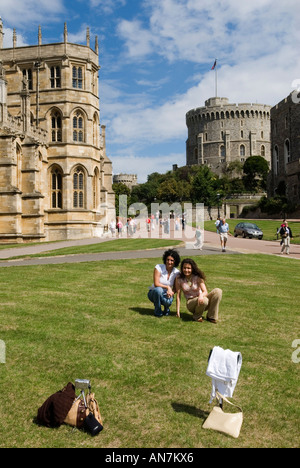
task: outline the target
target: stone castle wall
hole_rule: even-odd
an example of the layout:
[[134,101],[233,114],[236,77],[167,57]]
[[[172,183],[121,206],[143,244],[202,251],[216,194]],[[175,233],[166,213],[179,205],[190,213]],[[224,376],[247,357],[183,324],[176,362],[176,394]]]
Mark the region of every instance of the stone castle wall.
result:
[[56,240],[100,236],[115,214],[115,201],[112,186],[112,164],[106,153],[105,126],[100,124],[98,85],[98,75],[99,69],[97,43],[94,51],[89,45],[89,38],[87,33],[87,45],[70,44],[67,40],[67,32],[65,27],[63,43],[42,45],[40,34],[37,46],[17,47],[15,33],[13,47],[0,50],[1,79],[0,84],[0,178],[1,182],[0,203],[0,241],[24,242],[34,240]]
[[227,98],[217,98],[209,98],[205,103],[205,106],[190,110],[186,115],[186,123],[188,130],[188,138],[186,144],[186,159],[187,165],[208,165],[214,173],[221,174],[230,162],[237,161],[243,162],[250,156],[261,155],[270,163],[270,106],[262,104],[230,104]]

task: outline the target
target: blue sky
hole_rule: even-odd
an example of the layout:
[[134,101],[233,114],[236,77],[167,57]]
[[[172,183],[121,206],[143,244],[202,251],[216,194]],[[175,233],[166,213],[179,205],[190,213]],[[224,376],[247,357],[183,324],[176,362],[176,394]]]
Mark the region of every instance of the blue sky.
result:
[[215,72],[211,70],[214,60],[218,58],[218,96],[227,97],[231,103],[254,102],[273,105],[285,98],[300,82],[299,44],[300,40],[300,0],[159,0],[0,0],[0,13],[4,27],[4,47],[12,47],[12,29],[16,28],[19,45],[36,45],[38,26],[42,28],[43,43],[60,42],[63,36],[64,21],[68,28],[68,41],[86,44],[86,27],[90,27],[92,47],[97,34],[100,48],[100,113],[101,123],[107,126],[107,152],[113,164],[113,173],[136,173],[140,183],[146,181],[147,175],[155,171],[163,173],[172,169],[172,164],[185,165],[185,143],[187,136],[185,117],[186,112],[196,107],[203,106],[206,99],[215,95]]

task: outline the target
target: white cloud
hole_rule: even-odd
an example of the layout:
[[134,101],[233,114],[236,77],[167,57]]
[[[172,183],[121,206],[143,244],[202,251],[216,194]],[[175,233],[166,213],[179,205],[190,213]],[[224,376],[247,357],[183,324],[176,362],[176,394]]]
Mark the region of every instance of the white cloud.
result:
[[65,11],[64,4],[64,0],[0,0],[0,11],[3,21],[8,23],[15,28],[28,26],[28,28],[32,28],[32,24],[45,21],[46,17],[48,22],[57,19],[59,15]]
[[256,0],[249,2],[237,0],[183,0],[179,2],[175,0],[145,0],[145,4],[149,12],[149,21],[143,23],[135,17],[132,21],[120,20],[118,31],[125,42],[128,55],[132,58],[139,58],[153,53],[161,55],[166,59],[170,61],[181,59],[196,63],[208,62],[220,55],[229,63],[248,57],[268,54],[278,47],[287,44],[296,46],[295,35],[299,35],[299,29],[300,9],[298,0],[287,0],[283,3],[279,0]]
[[93,41],[94,33],[93,28],[90,28],[88,24],[84,23],[80,24],[80,29],[76,32],[70,32],[68,28],[68,42],[70,42],[76,44],[86,44],[87,37],[87,27],[89,27],[90,37],[90,44],[92,48],[93,46]]
[[102,12],[108,14],[112,14],[118,8],[126,5],[126,0],[90,0],[91,7],[93,8],[97,8],[101,9]]
[[[13,47],[13,29],[7,28],[4,27],[3,30],[4,34],[3,45],[4,48],[9,48]],[[20,47],[28,45],[22,35],[23,34],[18,33],[17,36],[17,46]]]
[[137,20],[131,21],[126,20],[122,20],[119,25],[118,32],[125,40],[128,53],[131,58],[137,58],[145,56],[153,52],[153,47],[156,41],[151,31],[143,29],[141,22]]

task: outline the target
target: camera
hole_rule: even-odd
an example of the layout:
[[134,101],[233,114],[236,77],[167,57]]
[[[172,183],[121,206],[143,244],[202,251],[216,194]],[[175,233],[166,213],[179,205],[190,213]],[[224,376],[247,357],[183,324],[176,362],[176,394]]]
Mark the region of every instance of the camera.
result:
[[[91,408],[88,408],[85,391],[87,390],[89,395],[91,392],[91,384],[89,380],[85,379],[75,379],[75,390],[79,391],[80,395],[77,398],[77,400],[82,397],[85,407],[87,414],[84,420],[83,427],[93,436],[97,435],[103,428],[102,424],[97,420],[93,413]],[[101,415],[100,418],[101,420]]]
[[78,390],[78,389],[82,391],[83,391],[87,389],[91,390],[91,385],[89,380],[85,379],[76,379],[75,382],[75,389]]

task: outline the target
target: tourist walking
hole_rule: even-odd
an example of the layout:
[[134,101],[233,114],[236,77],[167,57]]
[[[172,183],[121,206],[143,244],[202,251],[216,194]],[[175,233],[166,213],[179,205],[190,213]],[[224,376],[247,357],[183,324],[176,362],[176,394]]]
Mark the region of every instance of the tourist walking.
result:
[[229,230],[229,226],[224,217],[223,219],[221,219],[219,224],[218,227],[220,238],[222,252],[225,252],[226,250],[226,246],[228,238]]
[[292,232],[288,225],[288,223],[289,222],[285,221],[280,230],[280,234],[282,240],[281,245],[282,243],[281,254],[283,254],[285,250],[288,256],[290,252],[290,241],[293,237]]
[[195,239],[196,241],[194,245],[194,248],[202,250],[203,244],[202,233],[200,227],[201,226],[197,226],[196,228],[195,235]]

